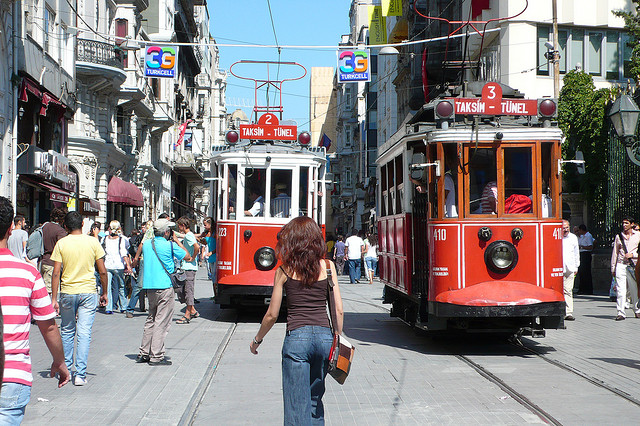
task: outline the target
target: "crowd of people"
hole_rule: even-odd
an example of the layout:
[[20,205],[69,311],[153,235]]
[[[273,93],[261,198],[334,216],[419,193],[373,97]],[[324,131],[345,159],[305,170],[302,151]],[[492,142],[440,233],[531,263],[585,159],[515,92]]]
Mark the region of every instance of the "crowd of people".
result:
[[[349,237],[345,239],[343,235],[338,235],[336,242],[330,239],[327,243],[328,252],[327,257],[335,262],[336,269],[338,275],[348,275],[350,279],[350,284],[360,283],[360,279],[365,278],[369,284],[373,284],[373,278],[377,276],[378,250],[377,235],[370,233],[365,236],[364,232],[354,229]],[[365,269],[361,268],[364,263]]]
[[[6,198],[0,196],[0,267],[3,271],[0,281],[0,304],[3,313],[0,324],[4,329],[4,344],[0,353],[3,377],[0,404],[0,424],[20,424],[30,397],[32,379],[29,343],[30,322],[37,325],[52,356],[51,377],[57,377],[60,388],[71,381],[76,387],[87,384],[87,365],[94,319],[97,311],[109,315],[119,312],[131,319],[138,303],[141,312],[148,312],[136,361],[154,366],[172,365],[164,355],[164,343],[174,313],[175,295],[170,276],[178,268],[183,268],[187,278],[182,291],[186,314],[176,323],[185,325],[200,315],[195,308],[194,287],[195,275],[201,262],[206,264],[211,279],[215,269],[215,240],[212,230],[216,228],[211,217],[204,220],[204,232],[197,235],[192,232],[192,220],[184,216],[173,222],[166,213],[125,236],[119,221],[112,220],[104,232],[100,222],[93,222],[87,232],[83,232],[84,218],[76,211],[69,212],[56,208],[52,210],[49,221],[35,228],[30,235],[26,231],[25,217],[14,214],[12,203]],[[59,328],[55,321],[57,316],[60,322]]]

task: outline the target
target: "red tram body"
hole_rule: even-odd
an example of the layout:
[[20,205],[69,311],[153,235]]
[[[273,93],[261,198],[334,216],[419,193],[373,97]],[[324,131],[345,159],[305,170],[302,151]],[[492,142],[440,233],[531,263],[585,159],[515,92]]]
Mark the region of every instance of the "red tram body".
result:
[[[324,230],[325,204],[325,149],[278,142],[248,142],[214,147],[211,163],[213,186],[212,204],[217,224],[216,235],[217,258],[214,285],[214,299],[223,307],[262,306],[269,304],[277,262],[275,248],[279,229],[294,217],[304,215],[314,218]],[[262,198],[263,210],[255,216],[246,213],[255,202],[250,195],[250,188],[259,192]],[[277,189],[287,196],[278,195]]]
[[[377,161],[379,183],[378,205],[379,273],[385,288],[384,302],[392,304],[391,314],[427,330],[505,331],[544,337],[544,329],[564,327],[565,305],[563,292],[561,171],[561,130],[550,125],[556,106],[554,100],[538,101],[534,116],[472,117],[456,113],[457,98],[434,101],[425,107],[407,127],[407,132],[396,135],[379,148]],[[541,101],[548,115],[539,114]]]

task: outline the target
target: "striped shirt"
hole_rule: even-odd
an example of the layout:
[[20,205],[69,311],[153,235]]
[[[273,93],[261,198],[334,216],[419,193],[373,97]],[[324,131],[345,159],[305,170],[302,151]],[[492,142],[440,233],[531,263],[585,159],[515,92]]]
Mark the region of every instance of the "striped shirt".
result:
[[3,382],[8,382],[24,384],[30,386],[32,382],[31,363],[29,343],[29,334],[31,317],[35,320],[47,320],[55,317],[55,312],[43,280],[37,269],[25,261],[20,260],[13,256],[10,250],[6,248],[0,248],[0,300],[4,322],[4,331],[5,365]]
[[497,185],[496,181],[491,181],[484,187],[482,195],[481,206],[481,214],[493,214],[497,213]]

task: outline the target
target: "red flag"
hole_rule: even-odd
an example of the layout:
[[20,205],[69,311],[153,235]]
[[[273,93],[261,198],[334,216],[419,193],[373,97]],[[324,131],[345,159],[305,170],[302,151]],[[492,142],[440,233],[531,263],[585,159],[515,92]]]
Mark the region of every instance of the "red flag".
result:
[[181,145],[183,141],[185,132],[186,132],[187,125],[193,121],[194,120],[188,119],[186,122],[179,126],[180,133],[177,141],[174,145],[174,149]]

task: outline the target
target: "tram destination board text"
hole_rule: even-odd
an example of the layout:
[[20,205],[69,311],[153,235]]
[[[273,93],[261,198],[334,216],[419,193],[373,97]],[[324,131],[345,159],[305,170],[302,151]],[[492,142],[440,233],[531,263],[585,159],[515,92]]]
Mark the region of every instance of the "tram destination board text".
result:
[[240,139],[261,140],[288,140],[295,141],[297,138],[297,126],[291,125],[278,125],[256,124],[249,125],[240,125]]
[[[533,116],[537,115],[537,101],[528,99],[520,100],[502,99],[501,104],[501,111],[499,115],[510,115]],[[489,111],[486,104],[483,100],[474,98],[454,98],[455,114],[462,115],[494,115],[495,113]]]

